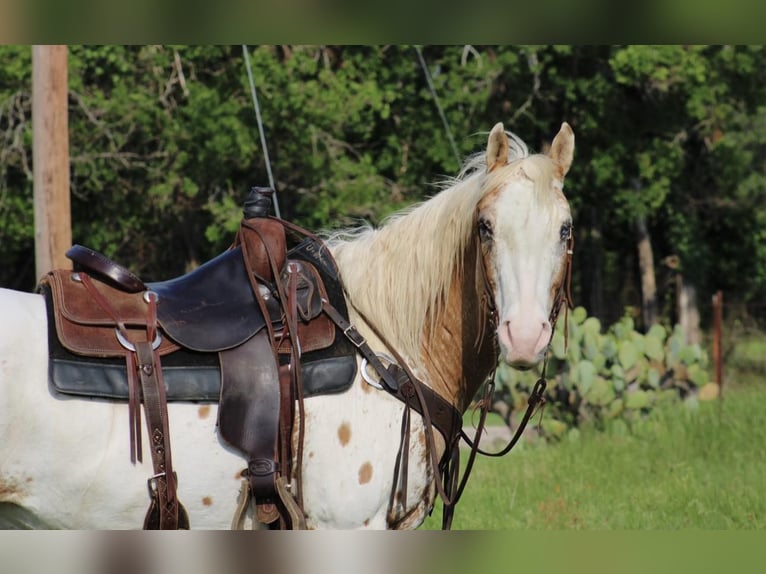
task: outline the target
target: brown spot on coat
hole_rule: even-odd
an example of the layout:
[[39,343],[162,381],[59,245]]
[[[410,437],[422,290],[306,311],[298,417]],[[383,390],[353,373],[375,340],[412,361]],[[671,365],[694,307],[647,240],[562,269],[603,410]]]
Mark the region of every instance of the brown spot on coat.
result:
[[213,503],[212,499],[210,496],[206,496],[202,498],[202,504],[205,506],[211,506]]
[[201,405],[198,410],[198,414],[199,418],[204,420],[205,419],[209,416],[210,412],[210,405]]
[[358,476],[359,484],[364,484],[369,483],[372,477],[373,471],[372,466],[370,462],[366,462],[359,468]]
[[[16,501],[25,496],[26,492],[22,487],[19,481],[13,478],[6,478],[0,477],[0,501]],[[25,481],[30,483],[30,478]]]
[[338,429],[338,437],[340,442],[342,446],[346,446],[349,442],[351,437],[351,433],[350,424],[346,422],[343,422]]

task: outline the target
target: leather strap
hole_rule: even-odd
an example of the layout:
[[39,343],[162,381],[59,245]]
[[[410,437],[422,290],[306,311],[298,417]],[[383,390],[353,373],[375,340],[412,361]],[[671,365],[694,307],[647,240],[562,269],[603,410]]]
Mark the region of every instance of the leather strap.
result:
[[399,365],[393,364],[386,368],[355,327],[351,324],[325,300],[323,304],[323,309],[357,348],[360,353],[377,372],[381,377],[384,389],[423,416],[425,416],[423,406],[418,398],[413,386],[417,386],[429,415],[434,426],[443,436],[447,444],[451,445],[459,435],[462,425],[462,416],[456,408],[429,387],[417,379],[411,377]]
[[149,481],[149,488],[152,502],[145,518],[144,529],[171,529],[188,528],[188,517],[177,497],[176,478],[172,465],[166,397],[160,369],[156,359],[156,355],[149,342],[140,342],[135,344],[137,361],[137,368],[142,388],[146,422],[149,433],[151,456],[155,475]]
[[350,323],[325,299],[323,299],[323,310],[330,318],[342,331],[348,340],[356,347],[359,352],[379,374],[385,388],[390,392],[395,393],[399,386],[398,382],[394,376],[388,372],[378,357],[369,346],[364,338],[358,331],[355,326]]

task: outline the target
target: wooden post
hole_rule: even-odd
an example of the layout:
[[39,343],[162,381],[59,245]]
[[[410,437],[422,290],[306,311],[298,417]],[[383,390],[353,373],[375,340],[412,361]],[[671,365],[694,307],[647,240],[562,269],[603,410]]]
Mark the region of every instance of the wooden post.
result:
[[723,294],[719,289],[713,297],[713,356],[715,375],[715,381],[718,387],[719,393],[719,397],[722,397],[723,373],[722,333],[723,303]]
[[38,279],[53,268],[72,268],[65,254],[72,242],[71,225],[68,127],[68,104],[67,47],[61,45],[47,46],[35,45],[32,49],[33,79],[32,85],[33,157],[35,240],[36,275]]

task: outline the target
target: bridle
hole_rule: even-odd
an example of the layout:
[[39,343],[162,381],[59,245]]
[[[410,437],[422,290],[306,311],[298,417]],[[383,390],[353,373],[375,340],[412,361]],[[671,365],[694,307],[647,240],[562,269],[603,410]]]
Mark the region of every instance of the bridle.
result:
[[[571,285],[572,261],[574,249],[574,236],[571,226],[567,238],[563,278],[557,290],[549,318],[551,329],[551,337],[546,348],[541,375],[536,382],[528,399],[528,406],[512,437],[504,448],[496,452],[488,452],[479,447],[480,438],[486,426],[486,418],[489,411],[495,387],[496,366],[489,374],[486,380],[485,389],[479,408],[480,416],[473,439],[469,437],[461,427],[460,436],[470,448],[468,460],[459,485],[454,492],[454,497],[449,502],[443,497],[445,513],[443,521],[443,528],[449,528],[454,507],[460,499],[469,477],[477,454],[492,457],[500,457],[509,453],[517,443],[531,418],[545,402],[544,394],[547,386],[546,371],[551,342],[559,315],[561,307],[565,305],[565,346],[567,341],[568,321],[568,309],[572,306]],[[497,351],[497,337],[496,330],[498,313],[494,300],[494,292],[487,275],[486,264],[478,241],[478,256],[481,262],[480,268],[483,276],[484,292],[481,297],[489,315],[489,328],[495,331],[493,341]]]
[[[347,300],[361,318],[390,351],[395,361],[385,368],[376,353],[372,351],[355,327],[336,314],[331,307],[325,310],[381,378],[381,388],[405,403],[402,421],[401,442],[394,470],[394,481],[389,506],[389,518],[393,519],[393,509],[397,484],[401,485],[402,499],[399,503],[406,508],[407,474],[410,427],[410,410],[414,409],[422,415],[427,448],[433,469],[443,480],[435,480],[437,491],[443,503],[442,529],[450,529],[455,506],[461,497],[468,480],[477,454],[493,457],[504,456],[515,446],[538,407],[545,402],[544,394],[547,384],[545,373],[550,345],[550,339],[546,350],[542,372],[528,400],[528,407],[511,440],[501,451],[491,453],[479,448],[479,440],[484,429],[495,386],[496,364],[487,376],[484,395],[481,401],[480,418],[473,440],[462,431],[461,414],[454,406],[450,405],[416,377],[403,358],[345,292]],[[557,289],[549,319],[552,339],[561,306],[566,305],[565,316],[568,320],[568,309],[571,304],[571,277],[574,239],[571,226],[567,239],[564,277]],[[494,290],[489,280],[480,242],[477,240],[477,256],[481,263],[478,267],[483,278],[483,291],[480,295],[482,319],[486,318],[488,328],[493,331],[494,358],[498,357],[497,326],[498,314],[494,299]],[[459,478],[459,440],[464,439],[471,449],[463,475]],[[445,451],[441,459],[437,459],[434,432],[435,427],[445,436]],[[444,422],[444,410],[451,410],[452,425]],[[442,417],[434,418],[433,413],[441,413]],[[457,430],[445,432],[445,428],[454,429],[457,424]]]
[[[558,287],[550,313],[549,320],[551,327],[551,337],[546,348],[541,375],[536,382],[528,399],[528,407],[514,434],[506,446],[498,452],[490,453],[478,447],[479,439],[485,427],[486,416],[490,406],[495,386],[494,382],[496,369],[492,370],[488,377],[484,395],[481,401],[480,414],[480,419],[473,439],[469,438],[461,429],[461,436],[471,448],[470,465],[476,453],[491,457],[499,457],[508,454],[518,441],[537,408],[545,402],[544,394],[547,387],[546,372],[551,341],[553,336],[561,308],[565,307],[565,324],[564,328],[565,346],[568,342],[568,311],[573,305],[571,290],[572,261],[574,250],[574,234],[571,226],[567,240],[563,274],[563,278]],[[479,254],[485,289],[482,299],[489,306],[490,322],[491,328],[496,328],[497,322],[497,312],[491,287],[486,270],[486,263],[480,252]],[[471,468],[467,465],[466,473]]]

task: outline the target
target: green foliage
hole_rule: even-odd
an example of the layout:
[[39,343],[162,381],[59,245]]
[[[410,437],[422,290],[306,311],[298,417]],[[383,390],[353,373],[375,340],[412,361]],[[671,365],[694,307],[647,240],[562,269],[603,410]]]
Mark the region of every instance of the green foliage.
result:
[[[654,325],[645,335],[636,331],[632,318],[625,316],[602,334],[600,322],[595,317],[588,317],[583,307],[578,307],[570,313],[568,347],[564,354],[563,321],[559,321],[553,337],[551,350],[554,360],[549,362],[546,417],[556,421],[542,428],[551,430],[548,436],[558,439],[565,434],[565,430],[587,424],[603,426],[607,421],[620,418],[631,424],[659,404],[669,402],[694,401],[698,390],[708,383],[708,358],[699,345],[685,345],[682,328],[676,324],[670,336],[664,326]],[[514,411],[526,408],[526,401],[539,374],[516,371],[502,364],[498,372],[498,398],[508,401]]]
[[[697,286],[700,301],[718,287],[741,299],[758,299],[766,295],[766,202],[766,51],[760,46],[487,46],[422,46],[422,51],[460,156],[482,150],[486,133],[497,120],[522,137],[533,151],[543,151],[563,119],[573,126],[577,139],[576,159],[565,186],[573,208],[578,241],[573,290],[603,322],[614,323],[626,306],[640,304],[636,276],[634,222],[645,219],[659,263],[665,255],[678,255],[684,278]],[[216,254],[228,245],[246,193],[251,186],[269,184],[240,46],[71,46],[69,50],[69,117],[74,240],[104,251],[148,279],[162,279]],[[249,48],[281,210],[286,218],[314,229],[351,225],[361,218],[377,224],[393,211],[434,194],[433,182],[455,174],[459,166],[412,46],[262,46]],[[0,285],[29,288],[34,285],[32,184],[31,47],[0,45]],[[590,335],[588,345],[572,353],[592,361],[594,346],[610,344]]]

